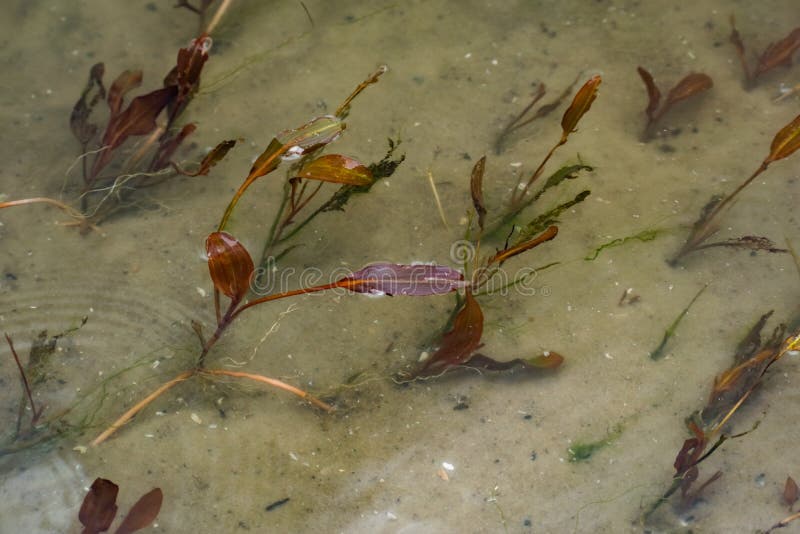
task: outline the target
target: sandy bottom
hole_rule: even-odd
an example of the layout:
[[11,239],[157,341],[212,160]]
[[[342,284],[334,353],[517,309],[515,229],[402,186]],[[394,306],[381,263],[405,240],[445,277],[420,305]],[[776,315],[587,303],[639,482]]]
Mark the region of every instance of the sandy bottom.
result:
[[[730,365],[738,342],[762,313],[775,310],[766,330],[797,318],[798,273],[790,255],[709,249],[673,269],[664,261],[679,248],[699,211],[713,194],[730,191],[760,165],[776,132],[797,115],[798,97],[772,102],[782,89],[800,83],[800,67],[776,69],[747,92],[734,48],[728,41],[731,12],[752,56],[800,24],[794,1],[677,3],[598,1],[438,2],[305,2],[235,2],[217,31],[200,92],[184,116],[199,126],[184,160],[195,161],[222,139],[245,139],[208,176],[176,179],[147,192],[146,207],[127,210],[87,236],[54,224],[62,213],[36,205],[0,211],[0,330],[10,333],[23,357],[39,331],[60,332],[89,317],[86,326],[62,339],[36,392],[47,419],[102,384],[104,402],[81,405],[69,420],[94,415],[51,444],[0,457],[0,532],[80,532],[76,514],[87,488],[97,476],[119,483],[121,513],[150,488],[161,487],[165,495],[158,532],[631,532],[652,531],[747,532],[767,528],[788,514],[780,498],[786,476],[800,477],[795,451],[800,437],[796,355],[782,359],[727,428],[728,433],[758,430],[724,445],[701,465],[701,480],[720,469],[724,474],[688,512],[666,503],[642,525],[642,514],[670,485],[675,455],[689,435],[683,419],[705,405],[714,377]],[[562,214],[558,239],[503,265],[510,277],[525,268],[561,262],[533,278],[528,292],[483,297],[485,353],[504,360],[555,350],[567,359],[559,371],[538,376],[461,374],[399,387],[389,377],[417,360],[452,308],[452,296],[369,298],[359,295],[315,295],[264,305],[243,315],[208,356],[215,367],[267,374],[336,400],[338,412],[327,416],[284,392],[238,382],[193,379],[172,389],[102,446],[82,449],[125,409],[193,363],[198,351],[191,320],[213,328],[215,314],[202,246],[232,194],[274,134],[330,111],[380,63],[391,70],[354,103],[345,134],[329,149],[368,162],[382,158],[388,137],[399,138],[406,162],[367,196],[353,198],[346,211],[323,214],[303,231],[281,265],[294,288],[304,283],[304,268],[328,273],[377,261],[430,261],[453,266],[451,248],[464,237],[471,167],[482,154],[488,156],[484,189],[490,218],[500,214],[518,177],[532,172],[561,133],[559,120],[565,106],[511,135],[498,155],[493,143],[505,123],[525,106],[539,81],[547,85],[546,103],[575,80],[603,75],[598,99],[547,169],[581,160],[596,169],[544,196],[532,216],[589,188],[589,199]],[[76,204],[79,168],[69,171],[80,151],[67,120],[93,62],[105,61],[107,82],[124,69],[143,68],[145,87],[155,88],[197,28],[197,18],[164,2],[92,2],[16,2],[2,16],[0,193],[8,199],[50,195]],[[723,222],[724,237],[754,234],[800,249],[800,156],[777,162],[742,195]],[[712,91],[677,106],[661,123],[673,133],[641,143],[646,95],[635,68],[641,64],[651,71],[664,92],[688,72],[705,72],[715,80]],[[228,228],[252,251],[259,250],[280,201],[281,169],[252,187]],[[0,421],[5,447],[15,425],[20,397],[16,367],[6,344],[0,345]],[[679,327],[659,362],[647,358],[671,322],[704,285],[709,285]],[[593,262],[583,259],[602,243],[658,228],[658,239],[604,250]],[[587,461],[569,462],[571,446],[607,440]],[[436,183],[447,225],[441,222],[428,174]],[[635,302],[619,302],[628,288]]]

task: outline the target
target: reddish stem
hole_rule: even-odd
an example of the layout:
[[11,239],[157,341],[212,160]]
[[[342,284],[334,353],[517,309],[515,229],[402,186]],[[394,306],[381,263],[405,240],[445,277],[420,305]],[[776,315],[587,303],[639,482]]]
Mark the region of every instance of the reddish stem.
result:
[[343,279],[336,282],[307,288],[303,288],[270,295],[258,298],[243,305],[233,313],[231,319],[237,317],[240,313],[249,308],[263,303],[288,297],[317,292],[337,288],[351,289],[364,283],[366,280],[354,279]]
[[215,343],[218,341],[224,332],[238,315],[245,310],[254,306],[279,299],[337,288],[351,289],[359,285],[363,284],[366,280],[348,279],[343,279],[335,282],[307,288],[303,288],[269,295],[250,301],[243,305],[239,306],[239,301],[232,301],[223,317],[218,320],[218,326],[211,338],[207,340],[199,357],[198,356],[197,369],[203,369],[206,356]]
[[5,337],[9,346],[16,363],[19,370],[26,394],[30,403],[32,412],[31,427],[35,426],[42,412],[36,409],[29,383],[26,376],[24,369],[16,352],[11,337],[5,332]]
[[218,376],[227,376],[239,378],[246,378],[264,383],[292,393],[320,408],[330,413],[336,409],[334,407],[304,391],[280,380],[257,374],[219,369],[202,370],[202,374]]

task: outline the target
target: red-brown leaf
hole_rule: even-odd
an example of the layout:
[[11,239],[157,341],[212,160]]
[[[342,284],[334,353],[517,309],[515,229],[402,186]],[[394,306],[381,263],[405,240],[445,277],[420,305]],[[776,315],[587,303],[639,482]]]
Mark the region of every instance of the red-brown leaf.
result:
[[579,90],[575,96],[571,104],[562,117],[562,133],[561,144],[565,143],[569,134],[576,130],[578,123],[585,113],[588,112],[597,95],[598,88],[602,81],[601,76],[597,75],[589,79]]
[[204,157],[196,174],[199,175],[207,175],[210,169],[223,159],[227,154],[236,144],[238,140],[226,140],[219,143]]
[[209,56],[208,53],[211,47],[211,37],[204,33],[192,41],[189,47],[180,49],[178,53],[177,62],[177,80],[183,91],[191,92],[199,85],[200,75],[204,65]]
[[356,186],[367,186],[373,182],[372,174],[368,168],[353,158],[336,154],[331,154],[319,157],[305,164],[299,171],[296,177]]
[[504,371],[519,368],[528,372],[535,371],[541,369],[555,369],[561,366],[564,359],[560,354],[553,352],[549,352],[532,358],[518,358],[511,360],[503,361],[499,361],[482,354],[475,354],[462,364],[466,367],[491,371]]
[[558,227],[553,225],[535,237],[509,248],[499,251],[487,261],[488,264],[498,263],[500,265],[507,260],[512,257],[522,253],[550,240],[554,239],[558,233]]
[[443,336],[439,348],[423,365],[415,374],[415,376],[428,376],[440,374],[455,366],[462,364],[480,347],[484,320],[482,311],[478,303],[469,290],[466,290],[464,302],[454,321],[452,329]]
[[158,150],[154,157],[153,162],[150,168],[150,172],[158,171],[168,166],[173,155],[186,138],[196,130],[196,125],[193,123],[188,123],[174,136],[167,138],[163,138],[160,142]]
[[103,139],[104,150],[100,153],[93,166],[92,175],[96,176],[112,159],[114,149],[123,143],[129,136],[150,134],[156,127],[156,119],[163,109],[174,97],[177,91],[176,87],[171,86],[134,98],[126,110],[112,117],[107,126]]
[[275,170],[283,159],[293,159],[309,153],[337,139],[345,128],[345,124],[339,118],[327,115],[317,117],[296,129],[285,130],[278,133],[265,150],[256,160],[251,168],[245,183],[248,185],[258,178]]
[[746,79],[748,83],[752,81],[752,77],[746,57],[746,51],[745,46],[738,31],[735,26],[735,18],[732,14],[730,17],[731,33],[728,40],[734,45]]
[[783,493],[783,498],[784,502],[787,506],[792,507],[796,503],[798,499],[799,490],[797,484],[791,476],[787,476]]
[[107,531],[114,519],[117,511],[116,500],[119,487],[107,479],[97,478],[93,483],[83,502],[79,512],[79,520],[84,527],[83,534],[93,534]]
[[477,161],[472,170],[470,184],[471,194],[474,208],[478,216],[478,224],[480,229],[483,230],[485,218],[487,211],[485,207],[483,196],[483,189],[482,185],[485,167],[486,156],[483,156]]
[[800,114],[793,121],[788,124],[778,132],[771,143],[770,154],[765,161],[767,164],[787,157],[794,153],[800,146]]
[[711,89],[713,86],[713,81],[709,76],[703,73],[690,73],[678,82],[668,93],[665,104],[665,108],[671,107],[674,103],[688,98],[698,93]]
[[127,69],[117,77],[112,84],[108,92],[108,96],[107,100],[112,117],[118,114],[122,108],[124,97],[129,91],[140,86],[142,82],[143,75],[141,70],[132,71]]
[[90,115],[93,109],[99,101],[106,98],[106,91],[102,80],[104,73],[104,63],[97,63],[91,67],[88,82],[79,99],[73,108],[70,118],[70,126],[74,135],[84,147],[88,144],[98,131],[98,126],[88,121]]
[[204,33],[191,42],[188,47],[179,49],[176,65],[164,79],[164,87],[173,86],[177,87],[176,97],[170,102],[169,109],[170,125],[191,100],[199,88],[200,76],[205,63],[209,57],[208,53],[212,44],[211,38]]
[[115,532],[115,534],[128,534],[144,528],[153,523],[157,517],[161,507],[163,499],[163,495],[160,488],[155,488],[140,498],[129,511],[122,523]]
[[643,67],[639,66],[637,70],[646,87],[648,95],[648,105],[645,112],[649,120],[652,122],[660,103],[661,94],[653,79],[651,74],[645,69]]
[[768,46],[759,58],[757,66],[753,75],[755,79],[762,74],[780,65],[791,65],[793,55],[800,47],[800,27],[793,30],[783,39]]
[[102,143],[112,149],[123,143],[130,135],[146,135],[153,131],[157,126],[155,121],[157,117],[167,104],[175,95],[175,87],[166,87],[134,98],[124,112],[118,115],[110,121]]
[[254,271],[254,264],[250,255],[243,245],[231,235],[225,232],[214,232],[207,237],[206,248],[210,275],[216,289],[227,296],[234,302],[240,302],[249,292],[251,277]]
[[256,160],[252,166],[247,180],[251,181],[261,176],[268,174],[278,167],[281,161],[280,156],[285,149],[284,144],[280,142],[277,138],[273,138],[268,146]]

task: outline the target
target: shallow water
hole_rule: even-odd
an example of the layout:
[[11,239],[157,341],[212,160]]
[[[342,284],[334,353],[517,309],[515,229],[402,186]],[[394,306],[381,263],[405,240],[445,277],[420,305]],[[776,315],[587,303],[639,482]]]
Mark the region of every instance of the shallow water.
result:
[[[781,89],[800,83],[800,67],[778,68],[747,92],[729,36],[731,12],[751,52],[785,35],[800,22],[795,2],[771,0],[758,3],[701,1],[676,7],[666,2],[303,2],[235,2],[216,32],[200,92],[182,118],[199,125],[183,158],[193,162],[222,139],[245,139],[208,176],[173,180],[147,191],[145,207],[124,211],[87,236],[52,223],[65,217],[53,209],[34,205],[0,211],[0,324],[24,358],[38,331],[62,332],[89,316],[85,326],[60,340],[43,383],[34,388],[47,419],[102,384],[108,388],[102,404],[79,405],[73,417],[97,412],[92,422],[44,445],[0,458],[0,532],[80,532],[76,514],[90,482],[100,476],[120,484],[120,514],[151,487],[161,487],[166,497],[156,527],[161,532],[623,532],[658,531],[741,532],[767,528],[788,514],[780,497],[787,474],[798,478],[796,356],[785,357],[771,369],[763,386],[736,415],[728,432],[757,431],[722,445],[701,467],[701,480],[721,469],[724,474],[687,513],[666,504],[643,526],[642,513],[670,485],[675,455],[688,435],[683,419],[705,405],[714,377],[731,365],[737,343],[762,313],[775,310],[767,329],[797,319],[798,272],[789,255],[714,249],[692,255],[678,269],[666,265],[711,194],[729,192],[758,167],[775,133],[797,115],[798,96],[774,103]],[[242,315],[208,357],[218,367],[267,374],[337,400],[339,411],[326,416],[287,394],[255,385],[192,379],[163,396],[105,443],[81,452],[102,429],[142,397],[193,363],[198,351],[191,320],[213,329],[214,311],[203,243],[232,194],[274,134],[330,111],[380,63],[390,70],[354,102],[344,135],[329,149],[370,163],[384,156],[387,137],[401,138],[406,160],[394,175],[340,212],[322,215],[300,234],[282,269],[317,268],[324,274],[377,261],[453,264],[450,247],[464,236],[471,168],[481,155],[488,155],[484,187],[489,211],[499,212],[518,176],[531,172],[561,134],[559,118],[567,104],[512,136],[501,155],[492,146],[503,125],[526,105],[537,81],[548,85],[547,103],[578,77],[603,76],[598,99],[547,169],[582,160],[596,169],[543,198],[541,210],[591,188],[589,199],[562,214],[558,239],[503,265],[508,272],[560,261],[533,279],[534,295],[497,295],[481,300],[486,320],[482,351],[501,360],[555,351],[567,358],[562,369],[534,377],[464,373],[398,388],[389,377],[417,360],[446,318],[452,297],[390,298],[319,294],[264,305]],[[75,203],[79,171],[68,172],[80,150],[67,121],[93,62],[106,62],[106,83],[124,69],[143,68],[145,89],[156,87],[197,28],[195,17],[164,2],[89,2],[16,2],[2,19],[4,77],[0,94],[4,123],[0,192],[9,199],[48,195]],[[800,155],[778,162],[746,190],[724,220],[724,236],[757,234],[800,248],[800,221],[797,217]],[[661,124],[676,133],[641,143],[646,94],[635,69],[640,64],[651,70],[663,91],[690,71],[704,71],[715,80],[711,92],[677,105]],[[281,170],[256,183],[239,206],[229,229],[253,252],[260,248],[280,198]],[[13,434],[20,393],[15,363],[5,343],[0,348],[0,423],[5,441]],[[706,283],[708,288],[682,321],[661,362],[647,358],[671,322]],[[604,250],[594,262],[583,260],[596,246],[647,229],[664,229],[656,240]],[[569,447],[612,437],[611,442],[585,462],[569,462]],[[440,220],[427,173],[436,182],[447,226]],[[641,300],[618,305],[627,288]]]

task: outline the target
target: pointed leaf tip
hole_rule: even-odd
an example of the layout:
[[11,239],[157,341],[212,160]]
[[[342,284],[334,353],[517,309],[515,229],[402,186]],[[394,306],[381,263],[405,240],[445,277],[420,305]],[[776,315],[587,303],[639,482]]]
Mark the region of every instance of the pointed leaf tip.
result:
[[296,177],[311,179],[355,186],[367,186],[373,182],[373,176],[369,169],[358,161],[349,157],[337,154],[329,154],[317,158],[309,162],[301,168]]
[[163,494],[160,488],[154,488],[139,499],[128,512],[122,523],[114,534],[129,534],[147,527],[153,523],[157,517],[162,505],[163,498]]
[[770,154],[765,161],[767,164],[787,157],[794,153],[800,146],[800,114],[793,121],[788,124],[778,132],[771,143]]
[[113,116],[119,113],[122,107],[125,95],[130,91],[140,86],[143,78],[143,74],[141,70],[126,70],[117,77],[112,84],[108,92],[107,100],[111,115]]
[[660,104],[661,96],[660,90],[655,83],[653,77],[647,70],[640,66],[636,69],[646,87],[648,95],[648,104],[645,111],[649,121],[653,121]]
[[322,147],[336,140],[344,130],[346,125],[340,118],[329,115],[324,115],[315,118],[307,123],[295,129],[285,130],[278,133],[265,150],[256,160],[251,169],[247,180],[252,181],[275,170],[282,161],[296,159]]
[[668,107],[677,102],[688,98],[694,95],[708,90],[713,88],[713,80],[707,75],[703,73],[698,73],[692,72],[680,80],[668,93],[665,106]]
[[437,375],[447,371],[452,368],[463,364],[468,361],[475,351],[480,348],[484,319],[483,313],[477,301],[469,290],[465,292],[463,305],[454,319],[452,329],[443,335],[438,350],[414,372],[414,377],[420,377]]
[[499,266],[508,259],[540,245],[555,238],[558,233],[558,227],[554,225],[550,225],[547,229],[537,236],[522,242],[512,247],[499,251],[488,260],[488,264],[498,263]]
[[548,351],[538,356],[524,360],[529,366],[545,369],[555,369],[561,366],[564,360],[564,357],[556,352]]
[[598,88],[602,81],[601,76],[597,75],[589,79],[576,94],[571,104],[562,117],[562,133],[561,144],[565,143],[570,133],[576,130],[578,123],[585,113],[588,112],[597,95]]
[[243,245],[231,235],[226,232],[214,232],[207,237],[206,244],[206,250],[210,275],[216,289],[227,296],[233,301],[237,302],[243,299],[249,291],[251,278],[255,269],[253,261],[249,253]]

